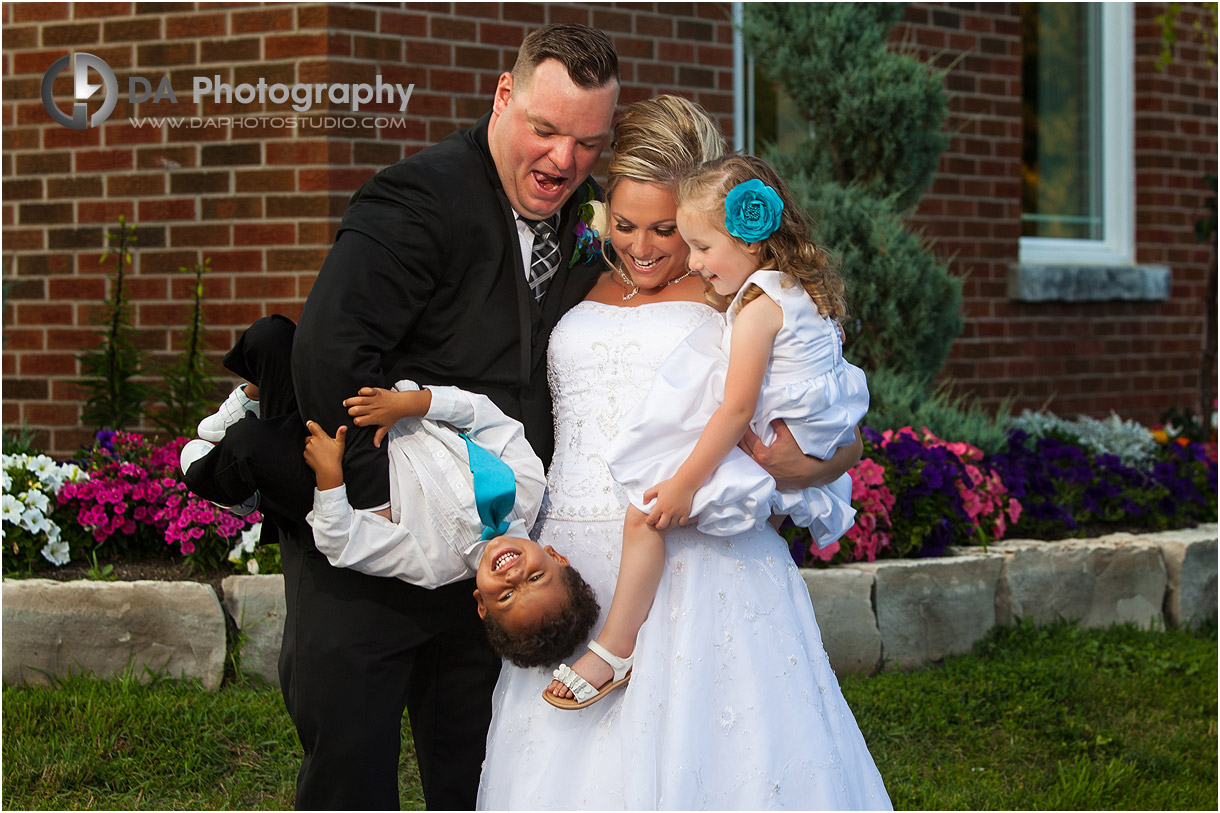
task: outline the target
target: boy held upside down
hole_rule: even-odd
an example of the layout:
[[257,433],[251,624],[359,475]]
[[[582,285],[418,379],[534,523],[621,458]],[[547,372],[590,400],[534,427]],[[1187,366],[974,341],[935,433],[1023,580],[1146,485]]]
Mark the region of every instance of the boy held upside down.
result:
[[313,510],[308,517],[317,547],[332,564],[374,575],[395,577],[426,587],[437,587],[475,574],[475,598],[494,650],[520,666],[548,665],[569,654],[584,640],[599,612],[590,588],[564,556],[527,538],[539,508],[545,483],[542,465],[526,441],[520,423],[505,416],[488,398],[449,386],[415,389],[413,382],[402,381],[392,390],[365,388],[344,403],[357,426],[378,425],[375,446],[388,436],[392,501],[387,513],[353,509],[347,501],[342,469],[346,427],[340,427],[334,438],[310,420],[304,455],[317,480]]
[[[444,385],[421,391],[413,381],[400,381],[393,390],[365,388],[344,403],[357,426],[378,426],[375,444],[389,437],[390,505],[380,510],[353,509],[347,499],[341,463],[347,427],[332,437],[310,420],[303,458],[314,476],[285,464],[285,456],[300,454],[302,433],[288,367],[295,325],[288,318],[264,317],[249,328],[225,358],[225,366],[251,382],[235,389],[216,413],[200,422],[200,438],[186,443],[180,456],[185,482],[194,493],[240,513],[264,507],[276,521],[290,522],[307,512],[317,547],[333,565],[434,589],[475,575],[475,597],[493,650],[521,667],[551,665],[570,654],[587,636],[600,611],[590,588],[563,556],[530,540],[527,533],[538,512],[545,485],[543,466],[526,440],[520,423],[507,417],[487,397]],[[223,456],[213,447],[218,443],[226,446]]]

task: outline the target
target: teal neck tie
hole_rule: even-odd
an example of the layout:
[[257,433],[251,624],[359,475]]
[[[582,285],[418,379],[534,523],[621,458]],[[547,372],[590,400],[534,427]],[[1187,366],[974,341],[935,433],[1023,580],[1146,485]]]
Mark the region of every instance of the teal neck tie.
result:
[[511,468],[496,456],[471,441],[465,434],[460,434],[467,446],[469,464],[472,475],[477,510],[484,527],[481,539],[486,540],[502,535],[510,527],[507,518],[515,503],[515,475]]

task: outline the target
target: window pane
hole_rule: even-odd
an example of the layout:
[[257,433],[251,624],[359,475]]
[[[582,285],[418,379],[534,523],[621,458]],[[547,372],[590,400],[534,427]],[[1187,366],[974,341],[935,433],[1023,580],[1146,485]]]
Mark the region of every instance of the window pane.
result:
[[759,155],[767,145],[774,145],[781,151],[791,151],[813,132],[810,124],[800,112],[794,101],[773,82],[767,79],[762,69],[750,60],[753,70],[749,91],[752,96],[752,103],[748,107],[752,118],[750,131],[747,135],[747,151]]
[[1023,61],[1022,236],[1102,240],[1101,140],[1100,5],[1095,3],[1021,3]]

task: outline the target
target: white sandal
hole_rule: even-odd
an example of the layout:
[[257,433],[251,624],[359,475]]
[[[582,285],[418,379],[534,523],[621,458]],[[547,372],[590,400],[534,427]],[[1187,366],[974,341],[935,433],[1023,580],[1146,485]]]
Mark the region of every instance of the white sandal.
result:
[[594,640],[588,644],[588,649],[612,667],[613,677],[599,688],[595,688],[564,663],[553,672],[554,677],[572,691],[574,698],[561,698],[553,694],[548,690],[544,690],[543,696],[546,701],[557,708],[568,710],[581,709],[602,699],[615,689],[625,686],[630,679],[633,660],[633,654],[623,658],[614,655]]

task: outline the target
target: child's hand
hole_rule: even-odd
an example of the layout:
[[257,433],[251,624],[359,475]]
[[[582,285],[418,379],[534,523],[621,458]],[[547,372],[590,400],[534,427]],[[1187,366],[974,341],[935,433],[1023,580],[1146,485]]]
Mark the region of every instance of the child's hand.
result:
[[656,501],[646,521],[658,530],[665,530],[672,526],[684,525],[688,523],[695,489],[681,483],[675,477],[658,484],[645,492],[643,498],[646,503],[655,497]]
[[376,425],[378,428],[374,436],[374,446],[379,447],[382,440],[394,424],[403,417],[421,417],[426,414],[431,402],[431,394],[427,390],[399,392],[381,388],[363,387],[357,396],[344,400],[343,405],[347,407],[355,425],[360,426]]
[[345,446],[346,426],[340,426],[335,437],[330,437],[316,422],[308,421],[307,426],[311,435],[305,441],[304,457],[307,464],[315,472],[318,490],[328,490],[343,484],[342,459]]

